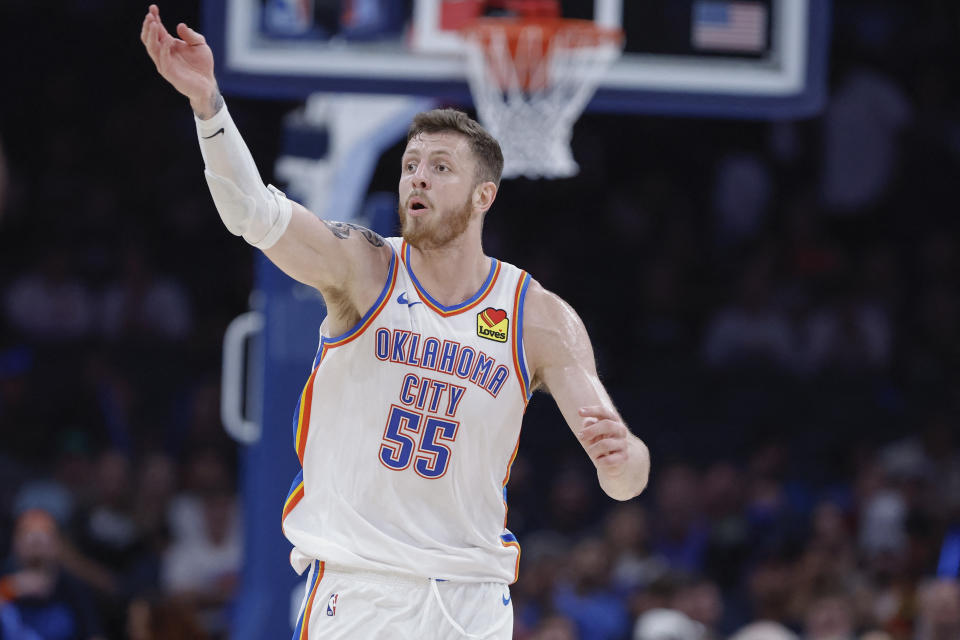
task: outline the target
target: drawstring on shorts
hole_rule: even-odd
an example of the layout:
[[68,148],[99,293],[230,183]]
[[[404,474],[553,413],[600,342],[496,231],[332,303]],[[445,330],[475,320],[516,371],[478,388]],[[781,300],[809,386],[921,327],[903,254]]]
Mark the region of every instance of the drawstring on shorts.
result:
[[441,611],[445,618],[456,631],[467,638],[480,639],[488,637],[501,628],[510,617],[504,615],[501,620],[485,632],[481,634],[473,634],[469,633],[459,624],[450,615],[441,598],[437,584],[438,580],[435,578],[430,578],[431,587],[433,595],[440,608]]

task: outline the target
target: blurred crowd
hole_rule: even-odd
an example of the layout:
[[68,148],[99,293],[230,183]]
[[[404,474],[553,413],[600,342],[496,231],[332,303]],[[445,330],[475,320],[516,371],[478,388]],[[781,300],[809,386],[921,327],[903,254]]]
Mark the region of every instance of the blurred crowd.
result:
[[[948,2],[835,2],[829,101],[822,115],[802,121],[752,122],[587,114],[575,128],[574,149],[582,174],[561,182],[506,181],[486,225],[486,251],[529,270],[578,309],[592,334],[602,375],[629,425],[651,448],[654,466],[650,488],[640,499],[618,505],[601,496],[590,465],[547,398],[530,404],[509,488],[509,525],[523,545],[520,578],[513,588],[517,640],[957,640],[960,636],[960,244],[955,200],[960,168],[960,12]],[[0,113],[0,316],[0,640],[226,638],[243,556],[241,497],[237,492],[236,449],[219,422],[220,345],[226,322],[245,309],[253,283],[252,250],[223,230],[205,190],[189,107],[157,79],[136,38],[143,11],[118,0],[87,0],[50,10],[42,2],[0,2],[0,23],[21,34],[43,24],[51,62],[69,55],[72,64],[7,65]],[[229,98],[232,112],[268,181],[279,151],[282,115],[296,104]],[[395,192],[397,147],[386,153],[370,192]],[[171,0],[163,10],[189,23],[197,19],[196,1]],[[22,44],[0,41],[2,59],[17,60]]]

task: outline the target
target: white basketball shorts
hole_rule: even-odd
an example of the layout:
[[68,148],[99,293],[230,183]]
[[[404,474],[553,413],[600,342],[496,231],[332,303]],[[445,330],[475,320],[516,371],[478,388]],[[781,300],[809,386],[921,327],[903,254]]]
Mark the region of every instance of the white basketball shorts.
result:
[[511,640],[513,629],[513,609],[508,585],[500,583],[466,583],[354,571],[315,560],[310,567],[305,595],[292,640],[466,640]]

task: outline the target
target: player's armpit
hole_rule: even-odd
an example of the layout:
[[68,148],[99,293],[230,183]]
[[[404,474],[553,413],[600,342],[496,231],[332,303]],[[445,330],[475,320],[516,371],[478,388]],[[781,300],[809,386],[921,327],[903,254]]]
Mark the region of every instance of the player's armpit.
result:
[[600,485],[610,497],[619,500],[627,500],[639,494],[646,487],[650,466],[649,453],[644,443],[630,432],[619,414],[597,374],[592,346],[582,321],[573,309],[559,297],[545,290],[537,283],[533,283],[527,295],[524,323],[524,344],[528,362],[534,374],[535,383],[549,391],[569,426],[597,469]]
[[387,277],[392,250],[381,236],[370,230],[355,224],[322,220],[298,203],[293,203],[292,217],[286,231],[273,246],[264,251],[268,258],[292,278],[316,288],[326,295],[335,291],[356,305],[357,309],[363,311],[371,305],[382,288]]

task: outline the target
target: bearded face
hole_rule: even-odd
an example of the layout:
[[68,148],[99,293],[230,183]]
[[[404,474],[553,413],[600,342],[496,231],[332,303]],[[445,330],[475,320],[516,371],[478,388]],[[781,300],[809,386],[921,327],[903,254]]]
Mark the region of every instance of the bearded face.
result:
[[399,187],[399,215],[404,239],[411,245],[422,250],[433,250],[448,246],[462,236],[467,230],[473,215],[483,215],[476,211],[477,181],[477,161],[466,137],[456,132],[444,131],[435,133],[420,133],[409,140],[402,160]]
[[[398,210],[404,240],[412,246],[422,250],[430,250],[445,247],[461,235],[467,229],[473,210],[471,193],[463,204],[450,211],[445,211],[434,209],[427,196],[418,192],[412,192],[407,201],[401,203]],[[423,200],[429,208],[425,214],[417,214],[413,204],[416,200]]]

